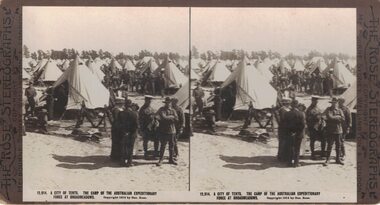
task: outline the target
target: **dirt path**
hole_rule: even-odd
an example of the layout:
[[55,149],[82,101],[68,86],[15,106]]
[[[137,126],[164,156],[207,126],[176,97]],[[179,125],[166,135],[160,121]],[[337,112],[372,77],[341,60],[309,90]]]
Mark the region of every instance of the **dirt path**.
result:
[[[334,163],[326,167],[322,166],[323,160],[311,160],[308,152],[301,160],[301,167],[295,168],[289,168],[284,164],[279,163],[276,158],[278,141],[273,139],[266,144],[259,142],[250,142],[242,140],[236,136],[218,136],[198,133],[194,133],[194,135],[191,139],[191,190],[232,190],[253,191],[257,190],[262,191],[322,191],[326,193],[344,193],[346,200],[356,201],[356,143],[352,142],[346,142],[347,156],[345,165],[341,166]],[[334,150],[331,156],[335,156]]]
[[70,138],[32,133],[28,133],[23,139],[23,158],[24,200],[26,200],[29,194],[35,194],[37,190],[102,190],[106,189],[115,190],[174,191],[187,191],[189,185],[188,181],[189,177],[188,142],[179,142],[180,156],[178,160],[178,166],[167,164],[167,159],[161,167],[154,166],[157,160],[144,160],[143,157],[141,138],[136,143],[135,152],[137,156],[135,161],[136,166],[130,168],[120,167],[117,163],[109,161],[110,145],[110,138],[102,139],[101,143],[85,142],[81,142]]

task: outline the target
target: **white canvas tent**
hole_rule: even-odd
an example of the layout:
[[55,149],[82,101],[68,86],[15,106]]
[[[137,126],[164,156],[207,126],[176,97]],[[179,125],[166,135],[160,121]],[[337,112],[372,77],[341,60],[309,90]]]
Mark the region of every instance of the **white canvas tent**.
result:
[[272,66],[270,61],[267,57],[264,61],[260,60],[260,59],[256,61],[254,65],[261,75],[266,78],[269,82],[272,80],[273,76],[273,74],[270,70],[271,66]]
[[96,75],[93,74],[87,66],[83,63],[77,55],[75,60],[69,64],[70,66],[61,76],[55,83],[53,86],[53,89],[67,81],[68,85],[68,102],[66,106],[66,110],[73,109],[81,109],[81,104],[83,100],[87,108],[91,109],[103,107],[108,106],[109,102],[110,94],[109,92],[98,79]]
[[225,65],[224,63],[217,61],[214,65],[209,68],[204,74],[204,78],[203,81],[218,82],[224,82],[231,73]]
[[100,81],[101,82],[104,78],[105,75],[101,69],[102,64],[101,63],[97,63],[93,60],[90,58],[86,63],[86,65],[94,75],[98,76],[97,77]]
[[156,71],[156,75],[163,71],[165,79],[165,87],[171,87],[178,88],[182,86],[187,82],[189,81],[188,79],[178,68],[171,60],[167,58],[164,61]]
[[62,75],[62,71],[59,69],[57,65],[53,60],[49,59],[46,64],[37,70],[34,74],[35,78],[34,80],[36,81],[41,80],[45,82],[54,82]]
[[133,64],[131,60],[127,59],[125,62],[124,67],[125,70],[130,71],[135,71],[136,69],[135,65]]
[[328,69],[327,69],[323,72],[326,73],[330,71],[330,69],[332,69],[333,75],[334,78],[336,83],[335,83],[334,87],[347,86],[351,84],[351,85],[356,81],[356,77],[351,73],[343,63],[343,62],[336,59],[333,62],[334,64],[332,68]]
[[293,68],[295,71],[303,72],[305,69],[305,68],[301,60],[299,59],[295,60],[295,62]]
[[356,109],[357,101],[357,81],[356,81],[340,96],[345,99],[345,105],[352,111]]
[[178,103],[177,105],[181,107],[183,109],[187,109],[187,108],[189,105],[189,99],[190,93],[189,95],[190,84],[188,80],[172,97],[174,98],[174,97],[178,99]]
[[268,82],[257,70],[254,66],[248,64],[245,57],[238,65],[237,67],[225,81],[221,86],[222,89],[234,82],[236,82],[236,101],[234,109],[248,109],[248,105],[251,100],[255,109],[259,109],[270,108],[276,104],[277,96],[277,92]]

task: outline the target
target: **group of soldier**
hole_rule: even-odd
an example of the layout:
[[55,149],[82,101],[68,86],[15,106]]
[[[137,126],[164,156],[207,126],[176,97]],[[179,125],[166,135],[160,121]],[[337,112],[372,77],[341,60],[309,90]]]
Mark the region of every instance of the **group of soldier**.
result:
[[145,101],[141,108],[138,110],[132,108],[132,101],[128,99],[125,100],[124,107],[115,107],[112,112],[114,119],[112,125],[112,140],[111,159],[114,160],[120,161],[122,165],[128,167],[133,166],[133,153],[135,141],[139,133],[142,136],[144,153],[144,159],[149,159],[148,142],[153,140],[154,146],[153,158],[158,158],[157,166],[161,166],[163,162],[166,146],[169,145],[169,164],[177,165],[177,160],[179,153],[177,142],[184,128],[184,114],[182,108],[178,106],[178,99],[167,97],[163,100],[164,105],[156,111],[151,104],[153,96],[145,95]]
[[305,72],[296,72],[294,69],[289,72],[283,72],[285,73],[278,72],[274,72],[271,84],[278,90],[292,89],[297,92],[304,92],[309,94],[318,95],[328,95],[332,96],[333,92],[334,84],[334,78],[331,69],[327,74],[323,74],[317,70],[311,73]]
[[164,96],[165,92],[165,79],[164,74],[160,71],[156,76],[152,71],[148,70],[144,72],[136,71],[128,71],[124,70],[122,71],[118,71],[111,72],[113,71],[106,70],[104,78],[102,82],[107,88],[111,88],[117,93],[116,91],[121,90],[129,91],[133,92],[137,92],[141,94],[158,95]]
[[[311,140],[310,141],[311,159],[316,160],[315,141],[321,141],[321,157],[325,159],[324,166],[326,166],[330,163],[332,147],[335,144],[336,153],[335,160],[337,164],[344,165],[344,161],[346,153],[344,144],[346,136],[350,133],[351,125],[351,114],[349,110],[344,104],[345,100],[342,98],[333,97],[330,102],[332,105],[323,112],[317,107],[319,96],[312,96],[312,102],[305,112],[300,109],[300,105],[297,100],[292,100],[288,98],[284,98],[282,101],[283,106],[279,110],[279,125],[278,129],[279,147],[277,157],[279,161],[286,162],[289,166],[300,167],[299,161],[300,151],[302,140],[304,137],[306,129]],[[327,151],[326,148],[326,141],[327,143]]]

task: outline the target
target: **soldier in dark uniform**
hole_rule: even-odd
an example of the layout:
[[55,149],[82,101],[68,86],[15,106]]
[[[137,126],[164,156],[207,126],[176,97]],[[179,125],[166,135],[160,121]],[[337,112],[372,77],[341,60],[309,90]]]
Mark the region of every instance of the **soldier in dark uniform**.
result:
[[178,120],[178,117],[176,112],[171,106],[171,99],[168,97],[166,97],[164,102],[166,104],[158,110],[157,115],[159,119],[159,124],[158,131],[161,145],[160,150],[160,157],[157,166],[161,166],[164,156],[166,146],[169,142],[169,163],[172,164],[177,165],[177,163],[174,158],[174,139],[176,132],[175,124]]
[[221,92],[220,88],[216,88],[214,91],[215,96],[214,97],[214,103],[215,117],[215,121],[218,121],[222,119],[222,103]]
[[178,147],[177,143],[179,138],[183,132],[185,119],[184,117],[184,113],[182,109],[177,103],[178,103],[178,99],[177,98],[173,98],[172,101],[172,107],[176,112],[178,117],[178,121],[175,122],[176,134],[175,138],[174,139],[174,158],[176,158],[179,156]]
[[140,128],[143,139],[144,158],[147,158],[148,148],[148,144],[149,140],[155,141],[154,142],[154,150],[156,155],[158,154],[159,140],[156,134],[156,128],[154,125],[156,120],[155,118],[156,110],[151,107],[151,101],[153,97],[154,96],[147,95],[145,97],[145,101],[144,105],[140,108],[139,113],[139,118]]
[[314,89],[315,94],[320,95],[324,94],[323,93],[323,78],[320,72],[319,71],[316,75],[315,80],[315,91]]
[[157,89],[162,98],[164,97],[165,85],[165,80],[164,75],[163,73],[159,73],[161,74],[156,78],[157,80]]
[[286,135],[285,122],[284,117],[286,113],[290,111],[290,105],[291,99],[289,98],[283,98],[281,103],[282,103],[283,106],[279,109],[278,114],[278,136],[279,144],[277,158],[280,161],[285,161],[285,141]]
[[26,113],[28,113],[28,109],[31,116],[34,116],[34,112],[36,103],[35,98],[37,94],[37,93],[34,87],[32,82],[29,82],[29,86],[25,89],[25,95],[27,99],[28,103],[28,106],[26,108]]
[[[289,152],[285,154],[285,158],[287,161],[289,166],[299,167],[299,164],[300,147],[304,134],[304,129],[306,125],[305,121],[305,117],[304,113],[298,110],[298,102],[297,100],[293,100],[291,104],[291,110],[284,115],[284,120],[286,136],[286,148]],[[294,159],[294,164],[293,162]]]
[[111,142],[112,140],[111,148],[111,152],[110,156],[111,160],[119,161],[121,160],[122,152],[121,145],[122,133],[123,125],[122,125],[119,117],[119,113],[124,110],[122,108],[120,105],[123,101],[117,101],[115,106],[111,111],[113,120],[111,126]]
[[[125,107],[124,111],[120,112],[119,115],[120,120],[122,127],[122,138],[121,142],[122,146],[122,162],[121,160],[122,165],[129,167],[134,165],[132,163],[133,156],[133,152],[135,140],[137,136],[138,124],[138,113],[131,108],[132,106],[132,101],[128,99],[125,103]],[[127,160],[127,162],[125,165],[125,160]]]
[[321,127],[322,125],[322,111],[317,107],[318,101],[318,97],[316,96],[312,96],[311,101],[312,99],[311,105],[307,108],[306,113],[306,119],[310,140],[311,158],[315,160],[315,152],[314,147],[316,139],[317,140],[321,140],[321,145],[322,155],[323,157],[325,153],[326,141],[323,135]]
[[333,144],[335,143],[336,151],[336,163],[343,165],[344,165],[340,157],[341,147],[341,137],[343,133],[342,125],[345,121],[344,113],[343,112],[338,106],[337,102],[339,101],[334,96],[330,102],[332,105],[326,109],[327,110],[323,113],[326,115],[326,132],[328,144],[327,151],[327,158],[325,164],[324,162],[324,166],[327,166],[329,163]]
[[344,143],[347,136],[350,132],[352,121],[351,117],[351,113],[348,107],[344,105],[345,101],[345,99],[344,98],[340,98],[338,99],[339,103],[339,108],[343,111],[345,119],[346,120],[342,123],[342,127],[343,131],[341,139],[341,156],[343,161],[344,159],[346,154],[345,152],[345,148]]
[[332,69],[327,76],[325,80],[326,80],[326,86],[327,94],[330,95],[331,98],[333,94],[334,82],[332,71]]
[[196,107],[200,116],[202,116],[203,108],[203,99],[204,95],[205,95],[203,90],[200,86],[200,83],[197,83],[197,87],[195,88],[193,92],[193,96],[195,99]]

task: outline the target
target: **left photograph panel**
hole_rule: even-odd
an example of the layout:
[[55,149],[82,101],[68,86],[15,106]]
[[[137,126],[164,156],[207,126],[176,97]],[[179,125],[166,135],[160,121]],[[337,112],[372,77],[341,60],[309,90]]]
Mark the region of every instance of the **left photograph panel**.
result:
[[189,102],[189,8],[111,7],[36,7],[24,6],[22,9],[23,67],[22,71],[23,85],[23,201],[48,201],[54,197],[53,191],[77,191],[68,196],[61,192],[59,197],[71,197],[81,199],[86,197],[86,191],[96,190],[113,191],[189,191],[189,154],[190,116],[188,108]]

